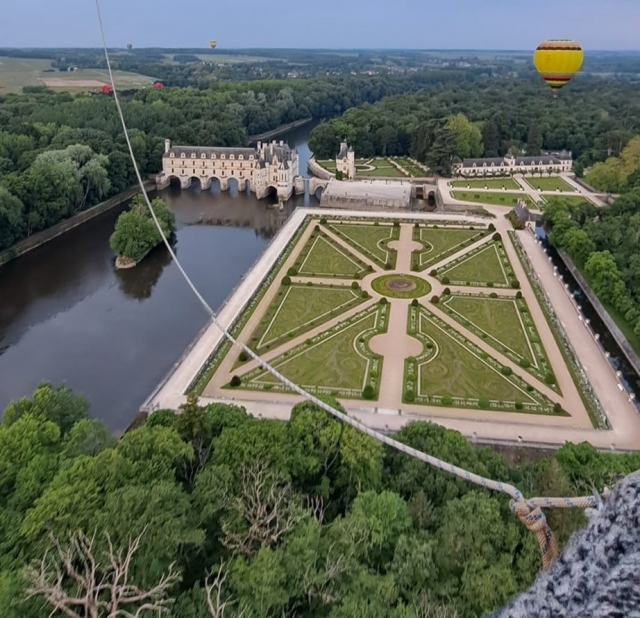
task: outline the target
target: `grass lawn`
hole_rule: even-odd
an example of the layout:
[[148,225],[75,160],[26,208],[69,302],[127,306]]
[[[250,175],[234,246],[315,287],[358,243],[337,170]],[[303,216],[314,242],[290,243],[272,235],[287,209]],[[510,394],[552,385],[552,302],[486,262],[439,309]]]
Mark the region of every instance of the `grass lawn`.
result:
[[326,160],[328,161],[316,161],[319,165],[328,171],[334,173],[336,172],[336,165],[335,161],[331,160]]
[[424,250],[413,254],[412,258],[413,270],[421,271],[463,248],[467,242],[477,240],[486,234],[487,230],[452,229],[429,227],[414,228],[413,240],[423,243]]
[[501,206],[511,207],[515,205],[519,199],[524,200],[530,208],[538,209],[539,207],[528,195],[524,194],[483,192],[477,193],[462,191],[453,191],[452,196],[456,199],[468,202]]
[[372,281],[372,287],[377,293],[387,297],[405,299],[419,298],[429,293],[432,289],[430,284],[426,281],[418,277],[409,275],[390,274],[384,275]]
[[368,268],[364,263],[341,246],[318,233],[314,233],[302,251],[296,263],[298,274],[302,276],[341,277],[352,278],[365,272]]
[[502,178],[498,179],[477,180],[479,179],[470,180],[453,181],[449,184],[455,188],[466,188],[495,189],[520,190],[521,188],[516,181],[510,178]]
[[398,240],[400,235],[400,228],[389,225],[375,225],[340,223],[336,222],[329,225],[330,229],[345,240],[357,250],[383,267],[389,262],[394,269],[398,251],[387,248],[387,243],[393,240]]
[[439,273],[440,280],[447,285],[447,278],[452,285],[470,285],[478,287],[485,287],[489,282],[498,287],[509,287],[513,272],[501,242],[490,242],[476,250],[462,256]]
[[391,178],[394,177],[402,178],[406,178],[407,176],[394,166],[390,165],[387,167],[377,167],[373,170],[368,170],[361,168],[356,168],[356,175],[360,177],[387,177]]
[[[377,392],[382,365],[382,358],[369,350],[368,341],[372,336],[385,331],[388,308],[378,305],[355,316],[347,322],[321,334],[306,343],[275,359],[272,364],[286,377],[302,387],[317,392],[331,393],[357,399],[362,397],[362,391],[367,384],[371,384]],[[252,389],[286,391],[286,387],[261,368],[257,368],[243,378],[244,386]]]
[[465,340],[460,336],[455,336],[440,323],[435,321],[422,309],[419,316],[419,331],[432,345],[428,359],[419,364],[419,373],[418,392],[419,396],[460,398],[469,399],[483,399],[508,403],[525,402],[531,404],[537,403],[526,390],[520,387],[469,345],[465,345]]
[[293,283],[291,286],[281,286],[277,296],[268,308],[251,337],[251,346],[260,352],[264,352],[274,348],[292,338],[320,325],[363,302],[360,291],[346,288],[330,288],[326,286],[309,286]]
[[562,179],[563,178],[551,176],[553,177],[533,178],[525,178],[526,182],[535,189],[541,191],[547,191],[576,192],[577,190]]
[[406,170],[413,177],[426,177],[428,174],[428,172],[418,166],[407,158],[398,158],[393,159]]
[[[0,57],[0,94],[5,94],[11,92],[20,92],[24,86],[47,86],[55,90],[74,92],[90,90],[98,90],[104,84],[109,82],[107,70],[95,69],[85,69],[74,72],[44,72],[52,65],[50,60]],[[114,76],[117,86],[121,88],[138,88],[150,85],[154,81],[149,77],[138,74],[119,71],[114,71]]]

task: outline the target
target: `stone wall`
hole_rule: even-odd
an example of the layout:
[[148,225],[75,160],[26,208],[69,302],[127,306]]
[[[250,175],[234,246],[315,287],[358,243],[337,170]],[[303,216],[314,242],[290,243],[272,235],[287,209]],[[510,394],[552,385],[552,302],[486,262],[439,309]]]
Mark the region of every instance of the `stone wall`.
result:
[[587,281],[568,255],[562,251],[558,250],[558,253],[568,269],[574,277],[611,334],[629,362],[639,376],[640,374],[640,358],[633,349],[623,333],[612,318],[590,287]]
[[331,173],[318,164],[314,158],[310,158],[308,162],[308,172],[313,175],[324,180],[330,180],[334,178],[334,174]]
[[378,210],[382,211],[395,210],[408,210],[409,206],[405,201],[400,199],[350,198],[338,196],[330,196],[325,193],[322,197],[320,206],[324,208],[334,208],[354,210]]
[[[137,184],[117,196],[79,213],[47,229],[37,233],[17,243],[10,248],[0,253],[0,265],[4,264],[44,244],[78,226],[125,202],[140,191]],[[157,189],[154,181],[147,180],[145,184],[145,190],[150,191]]]

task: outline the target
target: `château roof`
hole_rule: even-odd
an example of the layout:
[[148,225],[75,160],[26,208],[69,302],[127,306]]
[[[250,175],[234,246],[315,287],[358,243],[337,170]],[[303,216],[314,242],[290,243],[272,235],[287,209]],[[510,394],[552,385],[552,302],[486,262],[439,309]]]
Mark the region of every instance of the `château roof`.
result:
[[217,156],[223,154],[228,157],[233,154],[235,158],[241,155],[245,157],[253,156],[257,157],[257,151],[253,148],[239,148],[217,147],[202,147],[180,146],[172,146],[169,151],[164,153],[163,157],[169,157],[172,152],[175,157],[181,157],[183,153],[190,159],[193,153],[198,159],[204,154],[208,159],[213,153]]
[[346,142],[342,142],[340,148],[340,150],[337,156],[337,159],[340,160],[346,159],[349,152],[353,152],[353,150],[349,148]]

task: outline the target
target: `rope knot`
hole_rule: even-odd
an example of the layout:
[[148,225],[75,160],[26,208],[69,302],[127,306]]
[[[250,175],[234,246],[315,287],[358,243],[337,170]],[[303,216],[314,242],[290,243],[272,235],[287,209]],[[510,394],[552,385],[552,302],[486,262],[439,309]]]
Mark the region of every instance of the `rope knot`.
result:
[[553,534],[547,523],[544,513],[539,505],[531,505],[524,499],[517,500],[513,499],[510,502],[510,508],[519,518],[522,523],[526,528],[535,533],[541,549],[543,564],[543,568],[547,569],[559,553],[557,543]]

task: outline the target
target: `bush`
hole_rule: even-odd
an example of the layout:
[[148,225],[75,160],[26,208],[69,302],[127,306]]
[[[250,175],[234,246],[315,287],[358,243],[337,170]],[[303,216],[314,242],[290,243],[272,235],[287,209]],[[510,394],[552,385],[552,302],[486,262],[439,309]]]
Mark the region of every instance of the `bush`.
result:
[[516,294],[515,298],[519,300],[523,298],[523,295],[521,291],[518,291]]
[[418,299],[413,299],[411,303],[412,308],[413,307],[417,307],[419,306],[419,302]]
[[437,270],[433,269],[429,272],[429,275],[432,277],[436,277],[437,275]]
[[369,384],[369,385],[365,386],[365,387],[362,392],[362,397],[367,400],[372,400],[374,399],[376,395],[375,390],[373,386]]
[[496,229],[494,224],[492,223],[490,223],[488,227],[488,231],[490,232],[494,232],[495,230]]
[[420,225],[417,221],[414,225],[414,228],[419,229],[420,227]]
[[441,282],[443,285],[447,285],[450,284],[450,278],[447,276],[443,276],[441,280]]
[[392,264],[389,262],[388,261],[385,265],[385,269],[387,270],[391,270],[392,268]]
[[314,228],[315,231],[318,232],[319,232],[321,228],[320,227],[320,226],[316,224]]
[[382,297],[379,301],[379,304],[381,305],[385,305],[389,302],[388,301],[386,297]]
[[434,347],[434,346],[433,342],[429,341],[426,343],[426,347],[429,349],[433,349]]
[[373,266],[369,264],[368,266],[367,264],[367,271],[369,272],[373,272],[374,270]]
[[243,350],[238,357],[240,362],[245,362],[247,361],[249,357],[247,353]]
[[404,399],[405,401],[410,403],[415,401],[415,395],[414,391],[406,391],[405,394]]
[[360,278],[360,274],[356,273],[353,277],[354,280],[359,280]]
[[490,295],[490,298],[495,299],[499,298],[498,297],[498,294],[494,292],[493,291]]
[[555,403],[553,407],[553,409],[554,413],[558,414],[563,412],[563,409],[560,403]]
[[370,297],[369,293],[365,290],[363,291],[362,292],[361,296],[364,300],[365,299],[371,298]]
[[293,267],[290,267],[287,272],[287,275],[290,276],[296,276],[298,273],[297,268]]
[[354,290],[356,290],[360,287],[358,282],[357,281],[353,281],[351,284],[351,288]]
[[442,397],[441,402],[444,405],[449,406],[453,404],[453,400],[451,396],[450,396],[447,395]]
[[443,291],[443,296],[447,296],[451,295],[451,291],[450,288],[446,287]]
[[236,387],[240,386],[242,383],[242,381],[240,377],[236,375],[235,375],[231,378],[230,385],[230,386],[235,388]]
[[511,376],[513,372],[511,368],[506,366],[503,366],[501,369],[501,373],[506,376]]
[[375,221],[374,224],[374,226],[379,226],[379,222],[377,221]]
[[485,409],[485,410],[490,408],[490,402],[488,398],[479,398],[479,406],[481,409]]
[[438,304],[440,300],[438,296],[436,295],[434,295],[431,299],[431,303],[434,304]]
[[556,384],[556,379],[552,371],[546,373],[544,382],[549,385],[553,385]]
[[516,402],[515,405],[515,409],[519,411],[523,410],[524,407],[522,402]]
[[520,287],[520,282],[516,279],[512,279],[510,282],[511,288],[515,289],[519,289]]
[[321,225],[322,224],[326,224],[327,222],[327,221],[326,217],[322,217],[320,220]]
[[494,287],[494,283],[492,282],[487,282],[487,287],[492,288]]
[[501,237],[500,233],[497,232],[493,234],[492,239],[492,240],[498,242],[496,241],[501,241]]
[[290,276],[286,275],[282,280],[282,285],[288,286],[291,284],[291,280]]
[[523,368],[527,369],[528,368],[532,365],[531,364],[529,360],[523,358],[519,361],[519,365]]
[[314,284],[310,281],[309,281],[305,284],[309,287],[310,287]]
[[400,227],[400,222],[398,221],[394,221],[393,223],[393,227],[395,228]]

